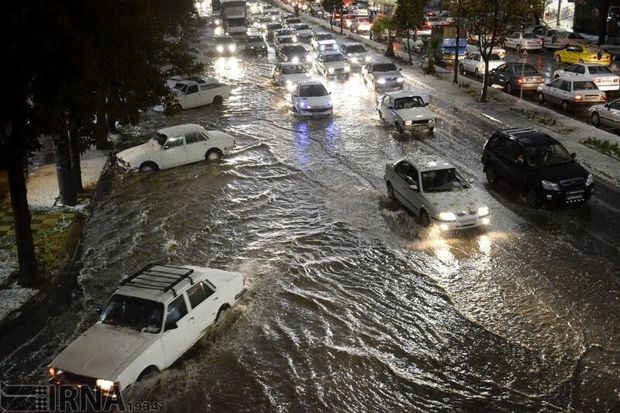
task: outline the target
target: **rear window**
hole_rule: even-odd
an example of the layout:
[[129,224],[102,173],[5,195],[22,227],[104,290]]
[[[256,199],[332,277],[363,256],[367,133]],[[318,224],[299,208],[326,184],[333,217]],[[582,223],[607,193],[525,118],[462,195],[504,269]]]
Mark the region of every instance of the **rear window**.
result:
[[292,45],[288,46],[284,46],[282,47],[282,51],[286,54],[293,54],[293,53],[297,54],[306,53],[306,49],[302,46],[296,45]]
[[380,72],[398,71],[395,65],[391,63],[387,63],[385,64],[375,64],[373,67],[373,71]]
[[304,85],[300,86],[300,97],[315,97],[326,96],[328,93],[324,86],[321,84],[315,84],[311,85]]
[[533,33],[529,32],[527,33],[523,33],[523,38],[528,39],[535,39],[539,38]]
[[347,49],[347,53],[363,53],[367,52],[365,48],[361,45],[356,45],[352,46],[348,46]]
[[538,73],[537,69],[533,66],[528,64],[523,65],[519,64],[517,65],[513,65],[514,73],[518,75],[520,74],[529,75],[537,75]]
[[599,88],[591,81],[578,81],[574,82],[574,90],[596,90]]
[[611,74],[613,73],[608,67],[604,66],[589,66],[589,70],[591,74]]

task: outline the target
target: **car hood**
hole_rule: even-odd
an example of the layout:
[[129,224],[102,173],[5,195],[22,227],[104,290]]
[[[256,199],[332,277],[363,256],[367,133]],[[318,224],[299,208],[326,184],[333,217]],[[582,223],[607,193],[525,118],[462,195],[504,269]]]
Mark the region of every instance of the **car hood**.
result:
[[281,75],[281,78],[285,81],[299,82],[309,80],[311,80],[311,76],[310,76],[306,73],[296,73],[294,74],[289,74]]
[[576,162],[573,161],[569,163],[560,165],[536,168],[536,174],[540,179],[555,182],[562,180],[578,178],[587,178],[588,171]]
[[356,58],[360,60],[361,61],[365,61],[366,57],[371,55],[367,52],[363,52],[361,53],[348,53],[347,57],[350,58]]
[[396,113],[404,120],[415,120],[430,119],[435,117],[434,113],[426,107],[419,107],[415,108],[411,108],[395,110]]
[[299,101],[302,101],[307,103],[307,105],[312,106],[327,106],[331,102],[331,98],[328,96],[320,96],[318,97],[298,97]]
[[428,201],[435,208],[437,212],[452,212],[456,214],[461,212],[474,213],[482,206],[488,206],[480,199],[483,199],[482,194],[474,188],[471,187],[464,190],[451,192],[437,192],[439,193],[427,192],[423,194]]
[[51,362],[50,366],[72,373],[98,379],[115,380],[134,359],[135,355],[144,351],[159,338],[158,334],[141,333],[137,331],[105,324],[97,323],[81,335],[68,346]]
[[346,61],[331,61],[329,62],[324,62],[323,65],[328,68],[343,68],[349,65],[348,64]]
[[117,158],[118,158],[131,163],[131,161],[146,154],[155,153],[160,151],[160,147],[158,143],[152,139],[140,145],[121,151],[116,154]]
[[374,77],[378,79],[379,78],[385,78],[400,77],[402,76],[400,72],[398,71],[392,71],[388,72],[373,72]]

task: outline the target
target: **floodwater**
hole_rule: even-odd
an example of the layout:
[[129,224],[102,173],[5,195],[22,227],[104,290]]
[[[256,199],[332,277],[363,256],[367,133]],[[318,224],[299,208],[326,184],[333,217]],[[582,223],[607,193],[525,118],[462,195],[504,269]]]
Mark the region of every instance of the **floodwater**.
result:
[[[150,262],[202,265],[243,272],[250,290],[225,320],[169,370],[128,390],[126,400],[161,400],[161,411],[396,412],[491,412],[620,411],[620,395],[619,195],[602,186],[590,203],[577,209],[547,208],[532,210],[508,188],[487,189],[479,162],[480,148],[492,130],[450,107],[431,106],[441,120],[433,137],[422,140],[399,136],[381,123],[374,109],[376,94],[365,89],[358,74],[345,83],[328,83],[336,109],[332,119],[301,120],[292,115],[289,95],[268,82],[275,56],[219,58],[206,73],[236,85],[231,98],[220,107],[203,107],[169,117],[147,112],[140,126],[125,134],[119,148],[142,142],[157,128],[184,123],[196,123],[233,134],[238,142],[233,154],[217,162],[201,163],[153,173],[105,175],[99,200],[88,223],[74,273],[78,278],[55,293],[48,312],[33,317],[30,324],[0,338],[3,377],[10,381],[45,381],[45,365],[95,320],[95,309],[102,306],[123,277]],[[384,163],[420,153],[439,154],[453,163],[482,190],[492,212],[492,227],[487,231],[446,236],[419,226],[414,216],[387,198],[383,181]]]

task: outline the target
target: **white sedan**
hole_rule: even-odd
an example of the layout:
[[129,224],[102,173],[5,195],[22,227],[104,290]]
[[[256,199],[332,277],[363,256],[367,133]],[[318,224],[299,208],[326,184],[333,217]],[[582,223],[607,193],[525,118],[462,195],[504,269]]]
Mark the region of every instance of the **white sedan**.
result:
[[519,52],[522,50],[543,50],[543,40],[541,39],[535,34],[531,32],[514,32],[505,37],[504,48],[512,48]]
[[590,117],[591,123],[596,127],[605,126],[620,130],[620,99],[617,100],[604,104],[595,105],[589,108]]
[[394,92],[389,92],[380,98],[377,109],[380,119],[390,125],[394,125],[401,134],[406,130],[412,131],[419,130],[432,134],[436,122],[436,118],[433,112],[427,108],[428,104],[420,93],[408,91],[396,91]]
[[561,70],[555,70],[553,77],[556,78],[562,77],[569,78],[573,78],[577,80],[588,80],[594,82],[599,89],[605,91],[614,91],[620,89],[620,77],[611,71],[610,67],[599,64],[591,63],[578,63],[569,66]]
[[311,80],[311,76],[303,65],[298,63],[284,62],[276,65],[272,71],[272,81],[279,86],[285,86],[290,93],[294,89],[296,84],[304,81]]
[[331,98],[331,94],[320,81],[305,81],[297,84],[291,95],[293,108],[298,115],[306,117],[323,116],[327,116],[333,114],[333,103]]
[[[459,71],[463,74],[470,73],[476,76],[484,76],[485,63],[480,53],[472,53],[463,58],[459,60]],[[489,73],[490,72],[506,62],[497,54],[492,53],[489,57],[488,66]]]
[[235,146],[235,141],[232,136],[223,132],[214,130],[206,130],[201,126],[193,124],[184,124],[158,130],[150,140],[143,144],[127,149],[116,154],[117,165],[127,171],[141,171],[141,172],[166,169],[199,161],[219,159],[223,155],[228,154]]
[[347,58],[339,52],[335,51],[333,52],[323,52],[318,54],[314,61],[314,68],[317,73],[329,78],[331,77],[345,80],[349,79],[351,68],[350,64],[347,62]]
[[606,96],[605,92],[599,90],[593,82],[588,80],[576,80],[568,78],[558,78],[548,84],[539,86],[537,90],[538,100],[541,104],[547,101],[551,103],[560,104],[563,111],[568,111],[571,107],[586,104],[598,104],[606,101]]

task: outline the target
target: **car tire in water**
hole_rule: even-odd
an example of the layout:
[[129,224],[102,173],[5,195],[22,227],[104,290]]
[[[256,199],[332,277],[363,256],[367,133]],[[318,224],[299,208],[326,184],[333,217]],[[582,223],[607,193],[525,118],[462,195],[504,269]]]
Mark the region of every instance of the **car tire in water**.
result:
[[403,134],[404,132],[404,130],[402,126],[401,126],[399,122],[396,122],[395,125],[396,129],[399,134]]
[[540,104],[544,104],[545,100],[544,94],[539,92],[537,96],[538,96],[538,101]]
[[138,383],[139,382],[150,379],[150,378],[154,377],[159,374],[159,370],[154,366],[150,366],[145,369],[145,370],[141,372],[137,379]]
[[140,165],[139,170],[141,172],[146,172],[155,171],[159,170],[159,169],[158,165],[153,162],[144,162],[144,163]]
[[563,112],[568,112],[570,106],[568,101],[564,100],[561,104],[561,108]]
[[506,93],[511,94],[513,93],[513,91],[511,82],[507,82],[505,88]]
[[459,70],[462,75],[466,75],[464,74],[466,73],[463,65],[461,65],[463,64],[459,65]]
[[385,122],[385,120],[381,112],[382,111],[378,111],[379,119],[383,122]]
[[224,100],[222,96],[218,95],[214,97],[213,102],[214,105],[220,105],[222,104]]
[[487,181],[491,186],[493,186],[497,185],[498,181],[498,180],[494,166],[492,164],[488,164],[485,169],[485,173]]
[[205,158],[208,161],[215,161],[221,158],[222,154],[222,152],[218,149],[211,149],[206,153]]
[[526,194],[527,203],[530,207],[535,208],[539,208],[542,204],[542,200],[540,196],[534,187],[529,187]]
[[422,209],[420,212],[419,217],[419,221],[421,225],[425,227],[429,227],[431,223],[431,221],[430,217],[426,211],[427,210]]
[[222,322],[222,321],[225,317],[228,311],[230,311],[231,307],[227,304],[223,304],[218,311],[215,321],[215,324],[218,324]]
[[591,116],[591,124],[596,127],[600,127],[601,123],[600,122],[600,117],[598,113],[597,112],[593,112]]
[[387,185],[387,193],[388,197],[391,201],[395,201],[396,199],[393,188],[390,182],[388,182]]

